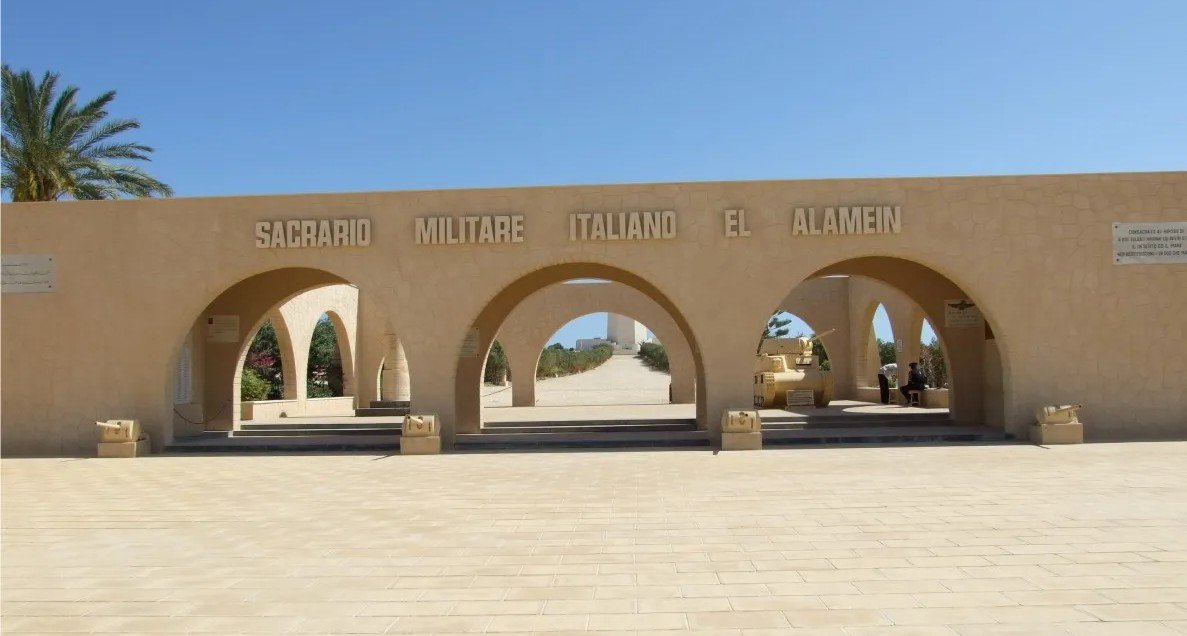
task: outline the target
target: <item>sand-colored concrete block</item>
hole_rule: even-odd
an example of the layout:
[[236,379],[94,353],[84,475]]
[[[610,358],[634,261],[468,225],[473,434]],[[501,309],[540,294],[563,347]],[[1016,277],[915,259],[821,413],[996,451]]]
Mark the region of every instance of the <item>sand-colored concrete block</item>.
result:
[[722,429],[723,433],[749,433],[761,431],[761,419],[757,410],[726,410],[723,415],[722,422]]
[[134,442],[99,442],[98,447],[97,456],[100,458],[117,458],[147,456],[151,453],[151,443],[149,437],[145,436],[141,439]]
[[1076,421],[1071,423],[1053,424],[1032,424],[1030,428],[1030,440],[1036,444],[1043,445],[1070,444],[1082,444],[1084,440],[1082,423]]
[[117,419],[119,420],[96,421],[95,423],[100,433],[100,442],[105,443],[136,442],[144,436],[139,420],[133,420]]
[[437,416],[428,414],[410,414],[404,418],[402,426],[402,435],[404,438],[415,437],[439,436],[440,432],[439,427],[439,421]]
[[400,451],[402,455],[423,455],[440,454],[441,448],[441,438],[435,435],[427,436],[413,436],[403,435],[400,441]]
[[762,432],[723,432],[722,437],[722,451],[758,450],[762,449]]
[[949,408],[950,403],[949,398],[949,389],[931,389],[929,388],[921,393],[922,406],[925,408]]

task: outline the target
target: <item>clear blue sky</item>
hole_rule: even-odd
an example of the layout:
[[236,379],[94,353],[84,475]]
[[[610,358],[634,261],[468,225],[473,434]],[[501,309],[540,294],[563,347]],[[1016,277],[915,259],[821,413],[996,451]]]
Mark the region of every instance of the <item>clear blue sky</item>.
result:
[[56,71],[87,95],[118,89],[113,115],[138,117],[144,127],[132,137],[157,148],[151,171],[183,196],[651,181],[1167,170],[1187,168],[1187,4],[1184,0],[931,2],[714,1],[480,2],[475,1],[317,2],[302,1],[106,2],[11,0],[3,3],[2,56],[12,67]]

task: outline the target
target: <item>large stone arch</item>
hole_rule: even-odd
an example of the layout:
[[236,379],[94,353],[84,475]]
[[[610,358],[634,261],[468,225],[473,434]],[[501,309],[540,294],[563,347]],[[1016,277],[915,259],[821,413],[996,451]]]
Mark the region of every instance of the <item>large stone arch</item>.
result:
[[[230,284],[203,305],[193,304],[198,307],[187,319],[179,317],[173,335],[175,344],[168,359],[163,362],[161,400],[157,417],[145,418],[146,428],[153,440],[154,450],[173,440],[175,426],[180,423],[201,428],[227,430],[233,427],[238,417],[239,380],[243,360],[250,345],[250,339],[273,311],[286,300],[308,289],[347,282],[339,276],[321,269],[294,267],[268,270]],[[191,334],[193,347],[202,347],[202,362],[195,402],[187,413],[193,416],[180,421],[172,400],[174,372],[186,338],[177,335]],[[218,343],[208,342],[205,331],[207,317],[216,315],[238,315],[239,330],[237,342]]]
[[321,408],[309,401],[307,384],[309,351],[314,329],[321,314],[327,314],[333,326],[342,360],[343,378],[343,396],[353,396],[355,372],[354,365],[354,346],[357,323],[358,289],[351,285],[332,284],[301,291],[278,302],[250,331],[252,335],[244,340],[235,371],[232,396],[232,427],[236,429],[245,417],[239,390],[246,357],[253,337],[266,320],[271,320],[277,333],[278,344],[281,350],[285,384],[284,402],[293,402],[292,406],[278,407],[277,411],[290,416],[317,415],[348,415],[353,409],[353,402],[340,408]]
[[[841,274],[872,279],[893,287],[915,304],[932,325],[946,352],[953,389],[950,408],[955,422],[965,424],[985,424],[1006,428],[1006,422],[990,420],[992,414],[1000,411],[994,404],[1007,399],[1010,380],[1006,360],[1001,361],[1001,389],[988,396],[986,390],[998,386],[996,378],[986,379],[987,335],[993,333],[992,317],[985,307],[979,305],[985,322],[991,327],[947,327],[943,321],[946,299],[978,299],[939,271],[915,261],[894,257],[868,256],[848,259],[821,268],[812,276],[821,276]],[[911,318],[902,323],[904,329],[915,320]],[[1019,426],[1013,433],[1025,435]],[[918,341],[918,331],[912,340]],[[914,351],[919,349],[916,341]]]
[[[471,433],[480,431],[482,421],[480,391],[484,362],[497,333],[512,311],[522,302],[534,293],[551,285],[577,279],[603,279],[623,284],[640,291],[664,309],[680,329],[692,351],[698,386],[704,386],[704,369],[699,348],[691,327],[676,305],[656,286],[638,274],[614,266],[593,262],[579,262],[548,266],[523,275],[496,293],[472,322],[466,334],[459,338],[460,347],[467,355],[458,359],[454,381],[455,420],[452,432],[449,421],[445,422],[444,436],[450,440],[455,432]],[[704,392],[697,390],[697,422],[701,427],[712,430]]]
[[514,406],[531,406],[535,404],[535,368],[542,350],[551,336],[571,320],[590,313],[607,312],[628,316],[647,326],[663,344],[669,356],[672,390],[671,399],[673,403],[695,403],[695,368],[691,347],[675,322],[663,307],[643,293],[627,285],[611,282],[607,283],[555,284],[533,293],[511,312],[499,330],[497,337],[508,357],[512,371],[512,402]]

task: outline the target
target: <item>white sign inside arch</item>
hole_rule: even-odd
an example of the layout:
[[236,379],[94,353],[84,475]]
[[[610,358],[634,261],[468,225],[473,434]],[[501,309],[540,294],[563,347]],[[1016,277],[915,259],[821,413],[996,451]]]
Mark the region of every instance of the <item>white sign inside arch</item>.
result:
[[982,316],[976,304],[967,299],[945,300],[945,327],[975,327],[981,324]]

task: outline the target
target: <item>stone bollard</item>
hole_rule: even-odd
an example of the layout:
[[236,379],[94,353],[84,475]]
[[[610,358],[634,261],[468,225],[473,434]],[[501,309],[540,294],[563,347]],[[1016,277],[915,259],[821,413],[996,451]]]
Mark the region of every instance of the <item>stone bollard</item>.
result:
[[722,451],[745,450],[762,450],[761,418],[757,410],[725,410],[722,420]]
[[402,428],[402,433],[400,443],[400,451],[402,455],[420,455],[439,454],[441,449],[441,442],[438,418],[434,415],[410,415],[405,416]]
[[1083,405],[1065,405],[1061,406],[1046,406],[1039,409],[1036,414],[1036,422],[1030,426],[1030,440],[1038,445],[1079,444],[1084,442],[1083,425],[1078,419],[1078,411]]
[[130,457],[136,457],[151,454],[151,443],[147,434],[143,433],[138,420],[109,420],[95,422],[100,432],[97,456],[101,458]]

